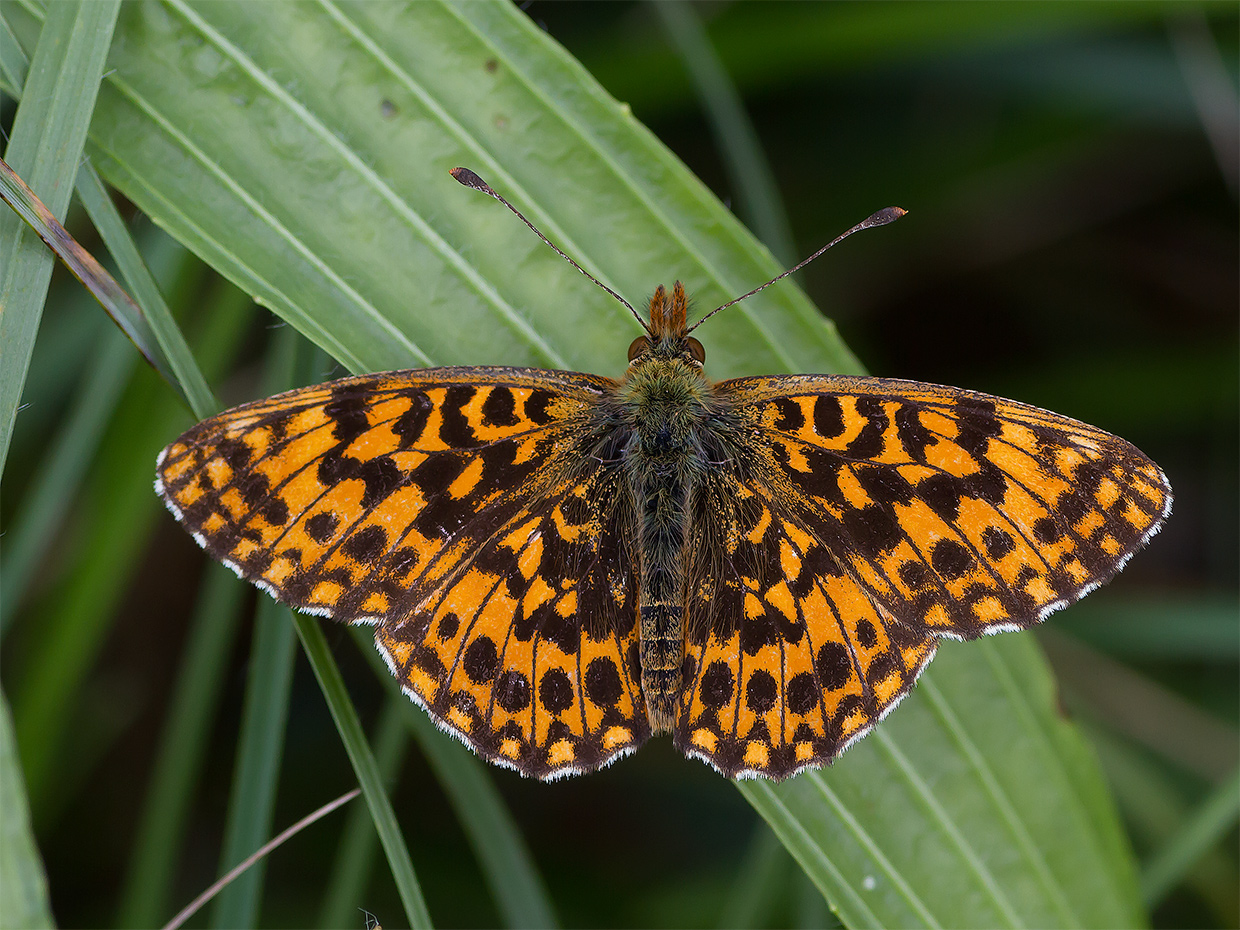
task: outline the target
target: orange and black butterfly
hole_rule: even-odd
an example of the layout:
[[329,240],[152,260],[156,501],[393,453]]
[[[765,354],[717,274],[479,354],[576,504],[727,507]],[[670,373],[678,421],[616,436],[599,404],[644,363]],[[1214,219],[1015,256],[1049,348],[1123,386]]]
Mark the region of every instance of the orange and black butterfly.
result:
[[[963,638],[1032,626],[1111,578],[1159,527],[1171,508],[1171,488],[1159,468],[1129,443],[1094,427],[1024,404],[948,387],[885,379],[808,375],[708,380],[701,343],[689,335],[685,292],[657,289],[621,380],[570,372],[500,367],[437,368],[352,377],[243,405],[197,424],[160,454],[156,487],[170,509],[211,555],[294,608],[376,628],[376,644],[405,691],[443,727],[491,761],[543,779],[589,771],[635,749],[652,734],[671,733],[676,747],[732,777],[780,778],[831,761],[908,693],[942,637]],[[505,202],[472,173],[457,168],[457,179]],[[891,208],[856,228],[882,224],[903,212]]]

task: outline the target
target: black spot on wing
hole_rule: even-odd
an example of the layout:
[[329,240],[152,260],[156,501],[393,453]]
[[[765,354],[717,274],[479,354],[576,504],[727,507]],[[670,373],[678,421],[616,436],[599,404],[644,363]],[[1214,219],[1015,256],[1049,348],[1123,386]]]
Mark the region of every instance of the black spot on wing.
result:
[[993,560],[1000,560],[1010,553],[1015,547],[1014,539],[1009,533],[1002,529],[991,526],[982,533],[982,540],[989,558]]
[[310,538],[321,544],[325,544],[332,538],[338,525],[338,516],[328,511],[324,511],[311,516],[305,523],[305,531]]
[[510,427],[516,425],[519,421],[515,411],[515,400],[511,389],[503,386],[497,386],[489,390],[482,406],[482,411],[485,421],[488,425],[500,427]]
[[954,415],[959,427],[959,434],[954,441],[976,458],[982,458],[987,452],[990,440],[1000,435],[1001,424],[997,416],[994,401],[989,398],[965,395],[956,400]]
[[813,675],[807,672],[802,672],[793,676],[788,682],[787,691],[788,708],[795,714],[806,714],[815,708],[819,701],[819,687]]
[[609,707],[617,702],[623,694],[623,687],[616,665],[610,658],[600,657],[592,660],[586,670],[585,679],[586,694],[593,703],[602,707]]
[[529,707],[531,700],[531,692],[529,679],[521,673],[514,670],[507,670],[499,676],[494,692],[496,702],[502,709],[511,713],[517,713]]
[[916,495],[914,488],[894,468],[880,465],[857,465],[854,470],[858,482],[871,500],[877,503],[887,505],[898,503],[906,506]]
[[917,494],[946,523],[953,524],[958,520],[961,500],[961,491],[958,479],[945,473],[936,473],[919,482],[917,486]]
[[969,571],[974,563],[973,556],[964,546],[954,540],[946,539],[940,539],[935,543],[931,553],[931,564],[935,571],[945,578],[954,578],[959,577]]
[[862,396],[856,399],[857,412],[867,420],[859,433],[846,447],[846,451],[849,456],[859,459],[872,459],[881,455],[884,448],[884,439],[890,420],[878,397]]
[[530,421],[540,426],[550,423],[553,419],[549,411],[549,407],[555,396],[549,391],[541,389],[535,389],[526,400],[524,405],[525,415]]
[[379,525],[370,525],[356,531],[347,538],[341,546],[342,553],[364,564],[372,564],[386,549],[388,542],[387,534]]
[[478,445],[479,441],[463,410],[476,393],[476,388],[469,385],[453,385],[448,388],[442,409],[442,423],[440,429],[440,437],[446,446],[457,449],[468,448]]
[[839,690],[850,680],[852,673],[852,663],[847,649],[842,643],[831,641],[823,644],[818,651],[815,663],[815,669],[824,688],[831,691]]
[[844,514],[844,529],[850,540],[861,555],[872,559],[895,548],[903,538],[903,531],[891,507],[875,504],[871,504],[863,508],[852,508]]
[[922,423],[918,407],[912,404],[903,404],[896,411],[894,417],[898,439],[912,461],[925,462],[925,450],[934,440],[934,436]]
[[805,417],[799,404],[790,398],[779,398],[773,402],[777,413],[777,417],[773,425],[774,429],[782,431],[795,432],[805,424]]
[[748,709],[757,714],[762,714],[771,709],[775,704],[777,693],[777,684],[774,678],[769,672],[759,669],[750,676],[746,688],[746,702]]
[[350,384],[347,388],[343,386],[333,390],[331,400],[323,406],[324,413],[332,422],[332,430],[334,438],[346,445],[367,431],[370,425],[366,412],[368,402],[362,391],[367,387]]
[[479,685],[486,684],[494,680],[499,664],[499,657],[496,645],[492,639],[486,636],[479,636],[470,643],[465,652],[462,662],[462,666],[466,674],[472,682]]
[[418,391],[408,394],[411,407],[394,420],[390,428],[399,438],[401,450],[414,447],[422,436],[433,405],[425,393]]
[[[560,713],[572,706],[574,696],[572,685],[567,675],[562,669],[554,668],[545,672],[539,681],[539,701],[547,710],[554,714]],[[554,741],[549,735],[548,742]]]
[[718,709],[729,703],[734,692],[734,675],[726,663],[716,660],[707,667],[702,676],[700,686],[700,696],[703,702],[707,707]]
[[353,477],[358,478],[365,482],[365,489],[361,503],[363,508],[372,508],[393,492],[404,485],[406,476],[389,456],[377,456],[359,464]]
[[820,395],[815,400],[813,414],[813,420],[815,432],[824,439],[832,439],[843,433],[845,426],[842,406],[838,397],[831,395]]
[[856,630],[857,640],[864,648],[869,649],[873,648],[877,643],[877,637],[876,632],[872,624],[867,620],[863,618],[856,622]]

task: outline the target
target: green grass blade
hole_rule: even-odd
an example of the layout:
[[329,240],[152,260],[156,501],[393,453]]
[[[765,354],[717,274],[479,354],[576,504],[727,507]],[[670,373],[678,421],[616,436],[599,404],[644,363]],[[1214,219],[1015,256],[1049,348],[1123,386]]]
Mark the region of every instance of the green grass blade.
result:
[[[1031,662],[1037,647],[1024,637],[1006,637],[969,644],[945,646],[902,709],[827,770],[803,774],[785,783],[743,782],[738,787],[774,828],[847,926],[910,926],[1095,926],[1109,922],[1142,923],[1130,859],[1092,757],[1080,736],[1056,711],[1053,682],[1042,665]],[[980,651],[986,665],[975,667],[968,650]],[[967,912],[959,903],[967,895]]]
[[[349,814],[324,893],[317,925],[324,930],[330,930],[353,925],[357,920],[361,903],[371,877],[377,837],[369,810],[356,806]],[[405,700],[402,695],[390,695],[380,714],[372,739],[377,767],[384,784],[393,785],[405,756],[409,741],[403,717]]]
[[1065,696],[1071,705],[1087,707],[1090,715],[1143,744],[1152,751],[1178,766],[1212,780],[1224,777],[1231,772],[1240,753],[1240,732],[1234,724],[1202,709],[1199,705],[1154,679],[1084,645],[1054,629],[1039,630],[1038,638],[1054,663]]
[[1059,629],[1110,655],[1129,660],[1158,660],[1236,664],[1240,659],[1240,625],[1237,621],[1237,600],[1233,592],[1173,599],[1148,596],[1138,599],[1124,599],[1106,595],[1092,597],[1074,608],[1055,627]]
[[66,515],[92,459],[107,424],[132,373],[135,357],[129,344],[117,336],[107,334],[80,381],[70,411],[59,427],[59,431],[35,473],[35,484],[20,503],[8,527],[4,544],[4,569],[0,576],[0,633],[6,632],[28,590],[37,566],[44,562],[54,534]]
[[670,40],[683,62],[707,116],[718,148],[724,159],[730,183],[738,198],[738,213],[751,227],[756,235],[786,267],[791,267],[799,258],[777,185],[754,128],[744,108],[739,95],[714,51],[694,5],[670,0],[655,0],[653,6]]
[[[777,836],[764,824],[760,823],[738,869],[721,912],[720,929],[770,926],[775,903],[786,891],[789,872],[788,852]],[[821,902],[821,895],[815,890],[815,894]]]
[[391,806],[379,771],[334,659],[316,619],[302,614],[292,614],[295,628],[327,703],[366,800],[409,922],[412,928],[430,928],[431,921],[414,872],[409,852]]
[[[258,601],[241,732],[221,858],[221,875],[246,858],[270,839],[289,702],[295,651],[295,642],[289,610],[266,596]],[[258,926],[259,908],[266,862],[262,859],[226,887],[214,901],[209,925],[221,928]]]
[[358,629],[355,638],[363,653],[394,696],[400,699],[405,722],[431,766],[467,836],[499,912],[508,927],[554,927],[558,925],[554,907],[536,864],[486,766],[462,744],[440,732],[425,714],[401,693],[373,646],[373,640],[368,631]]
[[[284,743],[296,646],[294,633],[288,610],[265,596],[259,600],[254,629],[241,730],[219,871],[222,875],[242,861],[269,839]],[[210,922],[213,927],[258,926],[260,900],[266,863],[264,858],[225,888],[213,902]],[[274,394],[293,386],[300,336],[288,327],[276,333],[269,347],[263,388],[265,393]]]
[[233,645],[245,587],[227,568],[214,564],[207,569],[199,594],[156,756],[122,890],[117,925],[123,927],[157,926],[167,919],[171,887],[184,838],[190,803],[200,779],[209,736],[221,697],[227,658]]
[[[619,307],[545,248],[532,249],[528,232],[489,201],[461,189],[446,173],[455,164],[471,165],[524,209],[558,244],[634,302],[677,273],[702,303],[722,303],[783,269],[677,160],[520,15],[484,4],[463,6],[421,3],[413,19],[381,6],[171,6],[163,39],[173,48],[207,45],[241,82],[235,89],[203,83],[144,45],[116,54],[91,139],[92,159],[106,178],[189,246],[353,370],[377,370],[413,364],[496,361],[619,371],[636,325]],[[719,374],[798,369],[856,370],[858,365],[803,295],[782,284],[735,308],[712,333],[712,370]],[[376,70],[384,75],[385,99],[366,81],[328,87],[312,48],[359,58],[341,73]],[[294,158],[253,127],[287,122],[296,140]],[[508,119],[544,121],[553,136],[536,143],[510,131]],[[457,78],[489,58],[502,62],[486,90]],[[350,197],[306,198],[305,191],[330,189],[349,177]],[[414,132],[432,134],[416,144],[439,152],[434,160],[408,158]],[[206,134],[194,112],[202,106],[224,120]],[[274,69],[296,77],[297,97],[269,78]],[[125,29],[144,30],[142,8],[125,9]],[[511,115],[497,122],[478,102],[481,93]],[[293,45],[269,45],[262,36],[297,35]],[[565,151],[561,164],[546,165],[545,153],[557,147]],[[374,119],[393,112],[392,123],[377,133]],[[575,182],[568,190],[561,170],[572,166]],[[178,195],[192,175],[195,198]]]
[[132,322],[132,329],[141,326],[144,333],[151,333],[139,346],[173,387],[183,392],[197,416],[206,416],[220,407],[206,382],[150,271],[145,264],[109,194],[94,168],[86,163],[79,172],[76,189],[88,215],[118,266],[139,308],[140,319]]
[[25,84],[29,63],[29,59],[9,25],[1,10],[0,12],[0,89],[16,98],[20,95],[20,90]]
[[553,904],[532,856],[484,764],[455,740],[445,738],[421,710],[404,699],[404,718],[450,801],[482,869],[483,876],[506,926],[516,928],[558,927]]
[[532,856],[484,764],[461,745],[444,737],[421,711],[408,703],[405,718],[448,796],[478,859],[485,879],[506,926],[516,928],[558,927],[554,906]]
[[48,928],[54,926],[48,898],[46,874],[30,827],[29,811],[7,698],[0,691],[0,807],[4,812],[0,834],[0,928]]
[[[156,388],[158,381],[154,373],[139,369],[121,404],[128,415],[110,428],[92,472],[82,516],[82,544],[68,564],[68,579],[31,620],[39,630],[14,689],[15,722],[36,823],[42,824],[44,815],[58,804],[56,761],[70,717],[68,711],[109,630],[113,611],[140,561],[139,556],[161,509],[151,490],[151,473],[156,454],[184,421],[183,409],[171,393]],[[208,318],[199,348],[207,371],[215,371],[231,358],[251,305],[231,289]]]
[[[172,385],[175,380],[140,307],[91,254],[78,243],[25,183],[6,163],[0,160],[0,198],[14,210],[89,291],[150,364]],[[117,239],[117,229],[124,229],[118,215],[98,185],[97,177],[84,168],[78,177],[86,179],[78,187],[88,205],[88,213],[100,215],[113,239]],[[136,259],[136,250],[125,233],[120,235]]]
[[[1199,786],[1186,784],[1183,773],[1107,729],[1087,723],[1087,728],[1098,751],[1126,822],[1130,825],[1134,846],[1150,862],[1178,835],[1191,816],[1192,803],[1201,792]],[[1240,903],[1235,895],[1236,877],[1239,872],[1236,850],[1221,844],[1207,851],[1184,877],[1183,886],[1197,895],[1214,914],[1216,927],[1233,927],[1240,923]]]
[[[5,159],[41,196],[55,217],[65,218],[119,7],[119,0],[102,0],[91,3],[67,2],[53,5],[32,58],[24,95],[28,103],[18,107]],[[0,345],[4,345],[4,361],[0,368],[0,470],[2,474],[54,259],[11,211],[0,211]]]
[[1240,811],[1240,769],[1237,769],[1211,792],[1172,838],[1143,868],[1142,877],[1143,892],[1147,905],[1152,908],[1159,904],[1167,894],[1182,882],[1202,857],[1235,829]]

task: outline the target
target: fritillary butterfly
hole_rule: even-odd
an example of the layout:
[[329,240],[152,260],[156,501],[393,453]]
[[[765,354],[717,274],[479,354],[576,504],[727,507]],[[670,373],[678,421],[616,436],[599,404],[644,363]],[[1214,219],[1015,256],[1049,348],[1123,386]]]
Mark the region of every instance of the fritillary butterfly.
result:
[[[170,509],[210,554],[295,609],[374,626],[376,644],[405,691],[441,725],[487,759],[543,779],[598,769],[660,732],[728,777],[784,777],[831,761],[907,695],[942,637],[965,639],[1032,626],[1106,581],[1158,530],[1171,507],[1170,487],[1160,469],[1132,445],[1099,429],[1028,405],[954,388],[888,379],[813,375],[749,377],[713,383],[703,373],[704,349],[689,333],[685,291],[657,289],[621,380],[570,372],[502,367],[437,368],[351,377],[239,406],[195,425],[160,454],[156,487]],[[502,200],[472,173],[457,169],[458,180]]]

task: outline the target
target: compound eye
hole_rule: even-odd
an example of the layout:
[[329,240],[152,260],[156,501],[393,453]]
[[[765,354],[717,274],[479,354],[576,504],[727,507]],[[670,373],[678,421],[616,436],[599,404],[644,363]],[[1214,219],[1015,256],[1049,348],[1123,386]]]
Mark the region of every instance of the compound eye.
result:
[[648,351],[650,344],[649,339],[645,336],[638,336],[630,345],[628,349],[628,361],[631,362]]
[[695,337],[688,337],[688,347],[691,355],[698,363],[704,363],[706,354],[703,345]]

